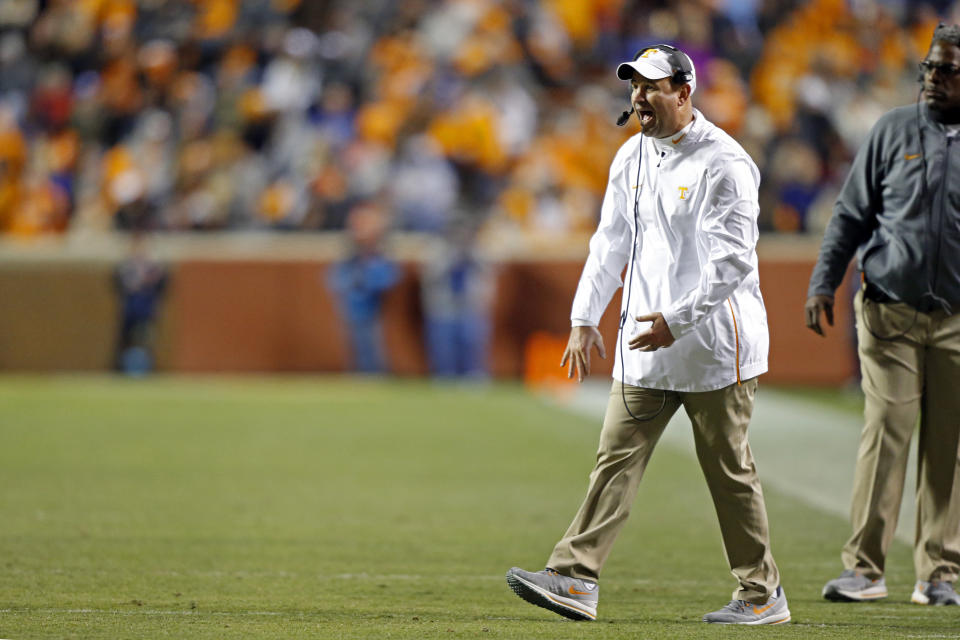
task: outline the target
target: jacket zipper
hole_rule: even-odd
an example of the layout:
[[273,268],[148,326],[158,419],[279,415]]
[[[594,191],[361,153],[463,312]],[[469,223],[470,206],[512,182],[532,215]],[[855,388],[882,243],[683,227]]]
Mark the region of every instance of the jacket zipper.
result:
[[737,385],[742,385],[740,369],[739,337],[739,334],[737,320],[729,297],[727,300],[733,322],[734,327],[736,351],[736,365]]
[[949,173],[950,157],[950,148],[953,138],[952,136],[947,136],[946,139],[943,178],[941,185],[940,202],[937,229],[936,252],[931,261],[932,278],[930,283],[932,292],[936,294],[940,271],[941,256],[943,241],[943,226],[946,215],[944,204],[947,196],[946,192]]

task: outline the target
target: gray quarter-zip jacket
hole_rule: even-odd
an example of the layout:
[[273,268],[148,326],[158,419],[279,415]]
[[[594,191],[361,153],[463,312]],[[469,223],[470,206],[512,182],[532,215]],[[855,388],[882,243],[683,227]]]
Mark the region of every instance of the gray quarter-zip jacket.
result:
[[950,138],[942,125],[931,119],[926,105],[910,105],[893,109],[880,118],[857,153],[826,230],[807,295],[832,295],[840,283],[855,251],[859,267],[868,283],[885,296],[925,312],[940,308],[951,312],[960,310],[960,139]]

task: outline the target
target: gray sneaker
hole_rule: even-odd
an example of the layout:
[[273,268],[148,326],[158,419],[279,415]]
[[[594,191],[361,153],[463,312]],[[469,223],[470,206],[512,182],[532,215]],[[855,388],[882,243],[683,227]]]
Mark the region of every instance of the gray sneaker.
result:
[[722,609],[704,615],[703,621],[708,623],[753,625],[778,624],[789,622],[791,617],[786,598],[782,588],[778,586],[773,595],[762,605],[757,605],[741,600],[733,600]]
[[856,602],[878,600],[888,596],[884,578],[871,579],[854,570],[845,570],[839,577],[826,583],[822,591],[822,595],[825,599],[836,602]]
[[573,620],[596,620],[599,588],[598,583],[564,576],[549,568],[538,572],[529,572],[514,566],[506,574],[507,583],[516,594],[527,602],[542,607]]
[[939,606],[948,605],[960,605],[960,596],[955,591],[952,583],[938,580],[934,580],[929,582],[921,581],[917,582],[913,593],[911,599],[913,603],[925,605],[935,605]]

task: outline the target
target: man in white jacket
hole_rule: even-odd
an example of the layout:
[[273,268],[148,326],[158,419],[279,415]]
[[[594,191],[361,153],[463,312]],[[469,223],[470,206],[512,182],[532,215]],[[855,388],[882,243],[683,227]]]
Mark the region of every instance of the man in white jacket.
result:
[[687,55],[668,45],[656,45],[617,67],[618,78],[632,81],[631,107],[643,128],[620,148],[612,164],[598,228],[590,242],[590,252],[573,302],[571,335],[561,364],[580,380],[589,373],[591,349],[606,357],[602,338],[596,327],[615,290],[623,284],[624,290],[612,387],[587,496],[565,535],[556,545],[544,571],[530,572],[514,567],[507,574],[508,585],[523,599],[575,620],[595,620],[599,589],[598,577],[620,529],[627,518],[650,455],[672,415],[683,405],[692,423],[698,458],[713,498],[730,567],[739,584],[729,605],[702,617],[705,622],[754,625],[788,622],[790,615],[770,547],[764,498],[746,435],[757,386],[756,377],[767,370],[768,330],[759,284],[756,256],[759,172],[748,154],[729,136],[692,107],[691,96],[696,87],[695,68]]

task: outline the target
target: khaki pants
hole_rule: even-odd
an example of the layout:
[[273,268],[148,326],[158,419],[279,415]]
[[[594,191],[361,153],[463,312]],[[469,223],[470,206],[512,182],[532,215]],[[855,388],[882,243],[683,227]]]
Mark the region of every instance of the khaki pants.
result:
[[[732,572],[739,582],[734,598],[760,604],[768,600],[779,584],[779,574],[770,551],[767,517],[761,488],[747,438],[747,431],[758,381],[753,379],[710,392],[694,393],[667,392],[623,385],[617,380],[613,384],[601,433],[596,465],[591,475],[587,495],[566,534],[557,544],[547,565],[563,574],[578,578],[597,580],[620,529],[628,516],[642,476],[655,446],[672,415],[683,405],[692,423],[697,455],[715,505],[728,561]],[[656,418],[643,422],[634,421],[624,407],[621,388],[633,413],[642,418],[654,414],[663,402],[663,410]]]
[[910,441],[920,415],[914,563],[918,580],[956,581],[960,572],[960,476],[957,457],[960,453],[960,314],[949,316],[942,311],[919,313],[904,304],[864,302],[861,289],[855,301],[863,389],[865,396],[865,422],[859,446],[851,508],[853,533],[843,550],[842,558],[845,569],[859,569],[872,580],[883,575],[885,558],[894,534],[902,496]]

